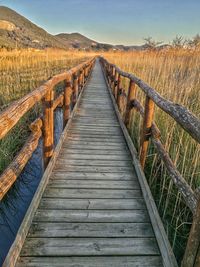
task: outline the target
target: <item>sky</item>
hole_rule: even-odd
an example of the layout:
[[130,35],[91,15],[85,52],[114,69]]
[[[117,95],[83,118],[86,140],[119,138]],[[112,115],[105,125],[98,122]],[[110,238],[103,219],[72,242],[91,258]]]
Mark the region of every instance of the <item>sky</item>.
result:
[[46,30],[51,34],[55,34],[63,32],[71,33],[72,32],[78,32],[96,41],[114,44],[122,44],[126,45],[143,44],[146,37],[153,37],[154,40],[166,43],[170,42],[176,35],[190,38],[200,32],[200,0],[0,0],[0,4],[11,8]]

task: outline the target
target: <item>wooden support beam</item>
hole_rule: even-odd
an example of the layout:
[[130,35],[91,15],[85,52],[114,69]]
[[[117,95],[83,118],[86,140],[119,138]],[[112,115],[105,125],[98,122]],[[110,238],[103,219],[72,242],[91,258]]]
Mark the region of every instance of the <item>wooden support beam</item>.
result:
[[133,107],[132,102],[133,104],[133,102],[136,98],[136,87],[134,82],[130,80],[128,92],[127,102],[126,106],[125,117],[125,122],[126,128],[129,124],[130,120],[131,111]]
[[153,121],[154,111],[154,102],[147,96],[146,95],[145,108],[143,124],[143,127],[141,132],[140,157],[140,162],[143,169],[144,169],[147,153],[149,141],[149,139],[151,135],[151,129]]
[[50,88],[52,89],[48,91],[44,98],[43,103],[43,125],[44,125],[43,129],[43,133],[44,139],[43,144],[44,164],[45,168],[47,166],[50,159],[53,154],[54,146],[54,113],[53,115],[54,108],[53,110],[54,93],[53,88]]

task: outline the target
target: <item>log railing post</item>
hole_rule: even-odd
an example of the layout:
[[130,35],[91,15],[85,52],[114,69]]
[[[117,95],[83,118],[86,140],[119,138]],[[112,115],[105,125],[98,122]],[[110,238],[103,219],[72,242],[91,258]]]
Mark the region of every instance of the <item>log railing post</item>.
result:
[[118,73],[119,72],[115,71],[114,83],[113,88],[113,94],[116,100],[117,97],[117,93],[118,83]]
[[113,93],[114,82],[115,78],[115,70],[113,66],[112,71],[112,75],[111,80],[110,87]]
[[82,81],[83,72],[84,71],[80,70],[78,78],[78,93],[80,93],[82,89],[83,86]]
[[125,117],[125,124],[127,128],[128,126],[130,121],[130,117],[132,108],[132,105],[135,98],[136,100],[136,88],[135,83],[131,80],[130,80],[128,92],[127,102],[126,106]]
[[70,108],[72,91],[71,80],[71,75],[67,75],[66,79],[66,83],[64,91],[64,103],[63,107],[64,109],[63,113],[64,125],[65,126],[70,116]]
[[198,195],[198,202],[196,210],[194,215],[193,216],[193,221],[188,239],[186,248],[181,266],[182,267],[199,267],[200,265],[200,195]]
[[84,86],[85,80],[85,70],[83,66],[82,75],[82,88]]
[[109,85],[111,88],[113,76],[113,66],[110,67],[109,78]]
[[76,103],[78,95],[78,77],[76,72],[73,76],[73,93],[72,102],[72,106],[73,108]]
[[44,138],[43,143],[44,163],[45,168],[47,166],[50,159],[53,154],[54,146],[54,117],[53,110],[54,92],[52,87],[46,94],[43,101],[43,134]]
[[149,141],[149,139],[151,135],[151,127],[153,122],[154,110],[155,105],[153,101],[147,96],[146,95],[145,108],[144,115],[143,126],[141,134],[140,157],[140,162],[143,169],[145,165],[145,164],[148,147]]
[[122,93],[121,80],[121,76],[122,75],[118,74],[118,79],[117,90],[117,94],[116,98],[117,104],[120,112],[121,114],[121,101]]

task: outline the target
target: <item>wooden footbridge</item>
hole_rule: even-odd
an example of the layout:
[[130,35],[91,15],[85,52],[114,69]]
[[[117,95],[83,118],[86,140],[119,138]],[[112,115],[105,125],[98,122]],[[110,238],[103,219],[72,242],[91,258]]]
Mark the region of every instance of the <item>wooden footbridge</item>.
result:
[[[2,266],[14,266],[23,267],[34,266],[105,267],[157,267],[163,266],[168,267],[177,266],[176,260],[169,243],[142,169],[144,165],[150,136],[175,184],[182,194],[188,206],[194,214],[194,220],[182,265],[184,267],[198,267],[200,263],[199,259],[200,231],[200,207],[197,194],[193,191],[176,169],[160,140],[160,133],[153,119],[154,103],[171,116],[198,142],[200,141],[200,127],[199,120],[187,110],[164,99],[153,89],[131,74],[125,73],[102,58],[94,58],[69,71],[56,76],[34,91],[2,112],[0,120],[0,138],[3,138],[25,113],[41,100],[43,105],[43,116],[31,124],[30,128],[32,132],[27,142],[11,164],[0,177],[0,194],[1,200],[17,178],[38,145],[39,140],[43,135],[44,151],[44,160],[46,169],[14,242]],[[132,108],[136,110],[144,117],[143,129],[141,139],[140,163],[126,127],[129,122]],[[63,108],[64,128],[58,145],[54,148],[54,110],[58,107]],[[146,93],[145,109],[136,99],[136,84]],[[54,98],[54,86],[61,81],[65,81],[64,92]],[[122,90],[121,77],[129,78],[130,82],[127,94]]]

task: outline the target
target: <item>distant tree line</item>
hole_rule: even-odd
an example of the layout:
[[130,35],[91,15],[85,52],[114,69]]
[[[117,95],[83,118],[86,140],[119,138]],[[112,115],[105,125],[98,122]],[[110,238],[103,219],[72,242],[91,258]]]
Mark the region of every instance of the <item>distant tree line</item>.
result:
[[[190,39],[187,39],[182,36],[177,35],[172,41],[170,44],[167,44],[163,45],[164,46],[170,46],[176,48],[185,48],[200,49],[200,35],[198,34],[195,35],[195,36]],[[163,41],[156,41],[151,37],[146,37],[148,38],[144,38],[146,48],[154,50],[155,49],[159,49],[157,48],[162,47]]]

